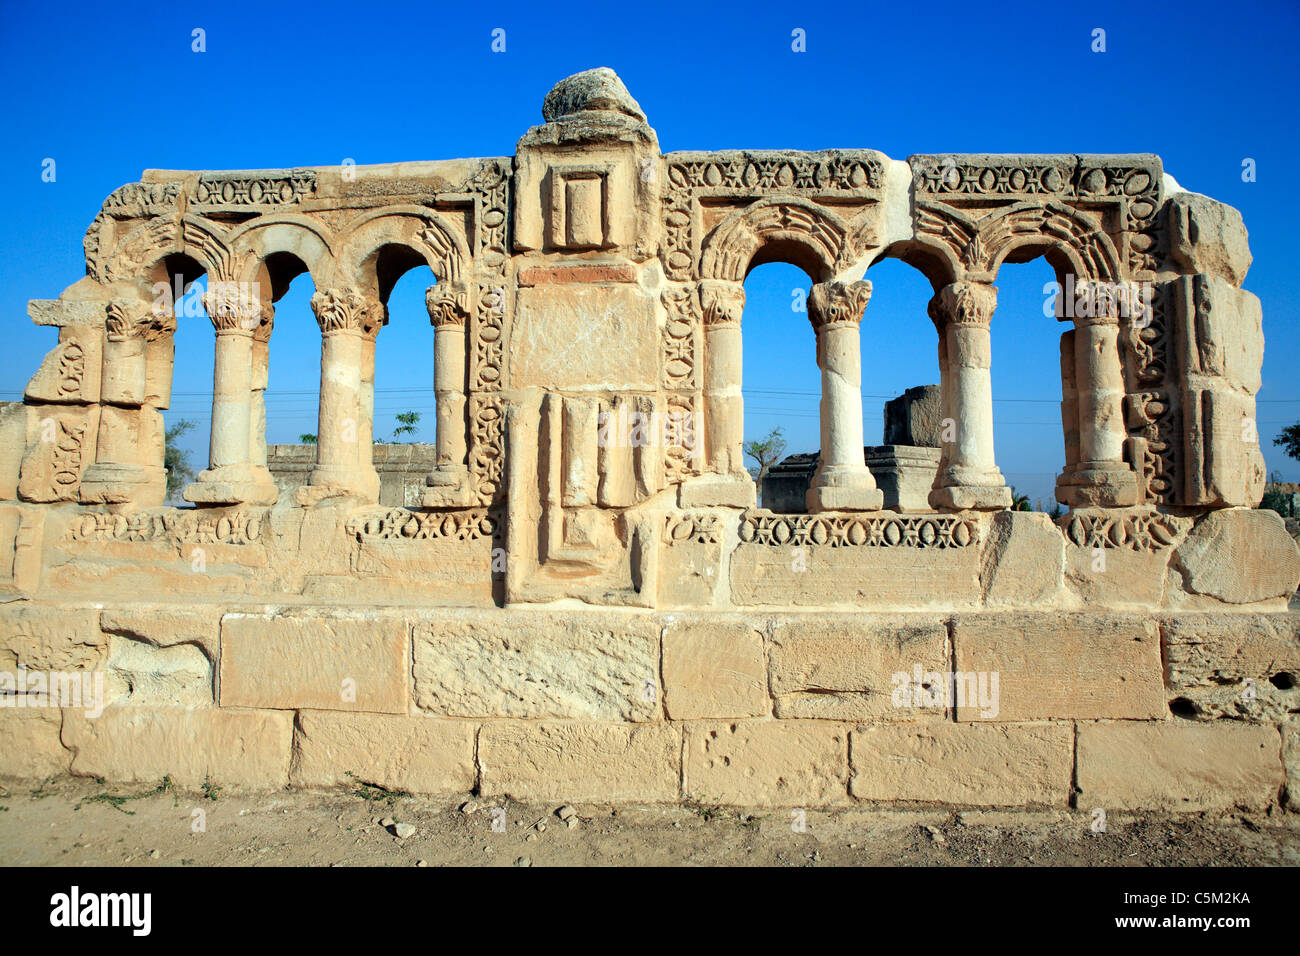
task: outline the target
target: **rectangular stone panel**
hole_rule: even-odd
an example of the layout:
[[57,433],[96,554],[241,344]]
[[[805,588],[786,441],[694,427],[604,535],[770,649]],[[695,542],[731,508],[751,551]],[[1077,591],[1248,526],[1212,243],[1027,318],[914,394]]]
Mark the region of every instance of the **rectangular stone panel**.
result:
[[686,732],[685,788],[689,799],[705,805],[724,804],[746,806],[816,806],[846,802],[848,726],[834,723],[772,720],[746,720],[734,722],[705,722],[691,725]]
[[454,613],[414,627],[414,669],[416,706],[429,713],[454,717],[562,718],[601,721],[643,721],[659,719],[662,713],[659,683],[659,625],[648,616],[596,611],[546,612],[496,609],[485,612]]
[[120,708],[110,707],[97,719],[89,719],[80,711],[64,710],[63,742],[76,753],[70,766],[73,775],[99,777],[115,782],[156,782],[167,776],[178,786],[195,789],[210,781],[214,785],[260,789],[279,789],[288,785],[293,715],[287,712]]
[[997,695],[991,708],[978,701],[957,702],[957,720],[1027,721],[1053,719],[1157,719],[1167,714],[1157,623],[1135,615],[1090,615],[1075,613],[971,615],[959,616],[954,623],[955,670],[959,676],[987,675],[986,686],[993,688],[992,675],[997,674]]
[[852,794],[859,799],[881,801],[908,801],[975,806],[1068,805],[1070,793],[1073,751],[1073,727],[1068,723],[1031,725],[957,724],[896,725],[865,728],[854,731],[851,738]]
[[388,618],[329,616],[270,616],[234,613],[224,617],[221,625],[220,706],[384,712],[403,714],[409,709],[410,651],[407,622],[399,617]]
[[767,714],[770,706],[767,690],[766,658],[762,635],[755,627],[742,621],[692,621],[688,619],[666,625],[663,638],[663,675],[665,703],[669,717],[674,720],[757,716]]
[[441,720],[429,717],[301,711],[296,726],[291,777],[293,786],[324,788],[368,784],[392,791],[426,794],[470,791],[477,778],[474,758],[476,726],[470,722]]
[[485,797],[507,796],[522,801],[670,802],[680,797],[681,738],[679,729],[665,724],[644,725],[583,722],[543,722],[495,721],[483,725],[479,738],[480,792]]
[[1178,720],[1155,723],[1080,724],[1078,740],[1078,807],[1184,810],[1195,811],[1242,807],[1261,809],[1277,802],[1284,778],[1280,736],[1277,727],[1244,725],[1231,721],[1196,722]]
[[950,670],[947,628],[941,619],[918,615],[881,617],[840,614],[808,614],[781,618],[774,624],[769,644],[771,684],[778,718],[816,718],[838,720],[944,720],[950,712],[945,704],[932,706],[916,693],[916,669],[919,665],[922,675]]

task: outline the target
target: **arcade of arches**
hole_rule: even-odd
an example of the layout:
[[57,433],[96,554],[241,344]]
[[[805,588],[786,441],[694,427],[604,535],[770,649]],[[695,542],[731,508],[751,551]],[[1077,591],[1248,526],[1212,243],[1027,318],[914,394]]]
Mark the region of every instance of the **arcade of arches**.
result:
[[[1297,790],[1296,690],[1276,673],[1300,670],[1300,627],[1286,606],[1300,578],[1300,555],[1277,515],[1257,510],[1265,475],[1254,421],[1263,350],[1261,303],[1242,287],[1251,258],[1239,213],[1179,186],[1154,155],[920,155],[897,161],[873,150],[662,152],[642,110],[613,72],[601,68],[562,80],[512,157],[236,172],[152,172],[110,194],[85,235],[86,276],[28,311],[59,338],[18,402],[0,410],[5,566],[0,655],[29,670],[100,670],[126,677],[97,721],[74,710],[0,711],[1,773],[57,772],[241,786],[340,786],[353,777],[398,790],[575,799],[814,805],[902,800],[954,804],[1199,808],[1273,805]],[[742,452],[743,281],[754,267],[779,260],[803,269],[821,379],[820,458],[800,512],[760,510]],[[930,281],[945,435],[924,510],[889,511],[863,454],[862,349],[872,343],[870,266],[902,259]],[[1016,512],[994,453],[991,363],[1000,267],[1043,257],[1057,274],[1064,460],[1055,488],[1064,516]],[[437,457],[414,507],[380,506],[373,450],[375,351],[396,281],[423,265],[429,267]],[[279,494],[266,464],[265,409],[277,301],[299,275],[310,275],[321,360],[317,460],[297,494]],[[163,414],[171,401],[174,322],[168,292],[204,275],[215,343],[210,458],[175,508],[164,504]],[[961,675],[998,674],[999,702],[964,696]]]

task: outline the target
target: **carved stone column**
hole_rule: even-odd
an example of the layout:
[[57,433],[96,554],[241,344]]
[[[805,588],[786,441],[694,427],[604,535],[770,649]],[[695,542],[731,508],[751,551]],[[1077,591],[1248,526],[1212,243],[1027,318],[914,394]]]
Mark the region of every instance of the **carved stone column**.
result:
[[321,379],[317,441],[317,462],[307,486],[299,489],[297,497],[300,504],[311,505],[328,498],[355,497],[371,503],[378,501],[379,479],[371,461],[370,449],[361,447],[366,435],[363,406],[363,369],[368,348],[382,323],[383,304],[352,289],[331,289],[317,292],[310,300],[322,332]]
[[705,339],[704,395],[705,409],[705,449],[708,470],[717,474],[749,477],[743,461],[743,400],[742,396],[743,356],[741,321],[745,298],[744,286],[739,283],[716,280],[701,281],[700,293]]
[[1118,344],[1120,302],[1117,287],[1112,283],[1090,281],[1077,284],[1078,301],[1086,305],[1073,317],[1074,403],[1078,417],[1078,459],[1068,463],[1058,480],[1056,492],[1059,501],[1072,507],[1122,507],[1136,504],[1139,496],[1137,474],[1122,458],[1126,432],[1123,414],[1124,383]]
[[212,282],[203,297],[203,303],[216,332],[214,371],[214,384],[209,466],[182,493],[186,500],[201,504],[273,504],[279,495],[265,467],[255,468],[250,456],[252,413],[254,336],[264,316],[260,300],[248,297],[241,287],[231,283]]
[[273,326],[274,308],[269,302],[263,304],[261,319],[254,332],[252,348],[252,363],[250,409],[250,461],[255,471],[265,471],[267,480],[272,480],[267,465],[265,393],[269,383],[269,340]]
[[961,281],[944,286],[931,300],[928,308],[946,351],[946,363],[942,363],[944,418],[953,420],[954,440],[943,444],[943,462],[929,499],[932,508],[994,510],[1011,506],[1011,492],[995,462],[992,407],[990,322],[996,305],[996,288],[984,283]]
[[169,323],[174,330],[174,317],[155,315],[150,303],[114,301],[107,306],[100,398],[101,403],[93,463],[87,469],[80,484],[80,498],[84,503],[153,504],[140,499],[155,478],[142,459],[142,426],[147,393],[146,356],[149,341],[161,335]]
[[450,283],[439,283],[427,289],[426,304],[434,332],[434,386],[436,406],[436,462],[434,470],[427,476],[422,504],[427,507],[452,507],[465,506],[471,503],[467,461],[466,420],[465,416],[466,344],[465,328],[469,312],[469,298],[466,289]]
[[816,353],[822,379],[822,393],[820,405],[820,459],[806,496],[807,510],[812,513],[842,510],[862,511],[881,510],[884,497],[865,464],[861,396],[861,351],[860,324],[871,293],[871,283],[864,280],[853,282],[827,282],[814,285],[807,300],[809,317],[816,334]]

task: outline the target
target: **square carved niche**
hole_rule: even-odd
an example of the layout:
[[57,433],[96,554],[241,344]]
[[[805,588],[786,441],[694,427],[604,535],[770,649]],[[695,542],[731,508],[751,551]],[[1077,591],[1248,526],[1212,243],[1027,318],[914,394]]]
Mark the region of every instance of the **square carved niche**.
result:
[[585,165],[581,166],[554,166],[550,173],[550,223],[549,244],[550,248],[572,250],[601,248],[611,244],[610,227],[610,192],[611,166]]

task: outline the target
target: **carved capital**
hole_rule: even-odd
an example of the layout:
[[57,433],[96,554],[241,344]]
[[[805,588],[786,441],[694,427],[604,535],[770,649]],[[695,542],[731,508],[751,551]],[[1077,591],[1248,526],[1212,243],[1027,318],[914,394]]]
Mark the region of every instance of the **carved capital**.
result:
[[147,303],[116,300],[106,305],[106,337],[109,342],[121,342],[133,337],[139,337],[151,340],[158,335],[150,333],[154,326],[170,321],[170,330],[176,329],[174,316],[156,315]]
[[426,293],[426,305],[431,323],[435,328],[452,327],[464,327],[469,314],[469,295],[467,290],[462,284],[446,282],[429,287]]
[[989,327],[997,300],[997,291],[994,286],[984,283],[960,281],[945,286],[936,293],[928,304],[928,313],[937,328],[941,330],[949,325]]
[[[1076,326],[1091,325],[1118,325],[1120,317],[1140,313],[1142,306],[1136,284],[1095,280],[1082,280],[1074,285],[1074,301],[1066,303],[1069,309],[1066,315],[1074,320]],[[1136,310],[1130,310],[1136,300]]]
[[807,301],[809,319],[814,329],[819,332],[824,329],[860,324],[872,292],[872,284],[866,280],[849,282],[831,281],[813,285]]
[[260,291],[256,285],[229,281],[210,281],[207,290],[202,297],[202,303],[217,332],[242,331],[254,331],[262,320],[263,312]]
[[311,305],[323,334],[342,331],[351,331],[374,336],[383,322],[384,306],[379,302],[353,289],[334,289],[319,291],[312,296]]
[[719,280],[703,280],[700,284],[700,299],[705,327],[740,326],[745,300],[745,291],[743,285],[738,282]]

